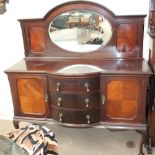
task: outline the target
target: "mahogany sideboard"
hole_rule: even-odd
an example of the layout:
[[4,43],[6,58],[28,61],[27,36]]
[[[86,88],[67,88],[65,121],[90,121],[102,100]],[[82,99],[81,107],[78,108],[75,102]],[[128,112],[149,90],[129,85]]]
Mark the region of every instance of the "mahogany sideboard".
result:
[[11,89],[14,108],[14,125],[18,127],[18,121],[30,121],[35,123],[38,121],[49,122],[54,120],[61,125],[73,127],[89,127],[101,125],[110,129],[121,129],[139,131],[142,136],[139,149],[139,155],[143,155],[143,144],[146,139],[147,127],[147,118],[146,113],[148,109],[148,87],[152,72],[147,62],[143,58],[143,39],[144,21],[145,15],[117,16],[112,12],[106,8],[96,3],[83,1],[75,1],[62,4],[52,9],[42,19],[28,19],[20,20],[23,36],[25,51],[25,58],[5,71],[7,73]]

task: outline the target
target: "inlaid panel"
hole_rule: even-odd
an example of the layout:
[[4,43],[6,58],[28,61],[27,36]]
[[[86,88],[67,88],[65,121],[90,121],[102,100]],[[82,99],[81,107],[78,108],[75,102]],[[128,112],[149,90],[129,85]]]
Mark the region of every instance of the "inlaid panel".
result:
[[133,117],[136,117],[138,101],[139,91],[139,87],[137,81],[127,80],[117,80],[119,81],[112,80],[114,81],[110,81],[107,86],[107,114],[110,118],[117,119],[124,119],[131,120],[135,118]]
[[134,48],[136,47],[137,35],[137,29],[136,24],[120,24],[117,28],[117,50],[120,52],[133,52]]
[[30,44],[32,52],[38,53],[43,52],[44,52],[45,48],[45,32],[43,27],[31,27],[29,30],[30,40]]
[[17,86],[19,97],[20,107],[22,112],[26,114],[44,114],[46,109],[45,104],[44,94],[45,94],[44,90],[44,86],[43,79],[41,78],[26,78],[24,79],[19,79],[17,82]]

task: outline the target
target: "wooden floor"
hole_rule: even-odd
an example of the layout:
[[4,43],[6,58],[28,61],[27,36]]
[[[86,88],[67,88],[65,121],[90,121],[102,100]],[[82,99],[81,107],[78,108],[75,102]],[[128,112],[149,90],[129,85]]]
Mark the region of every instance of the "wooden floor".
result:
[[[55,132],[58,142],[60,155],[137,155],[139,142],[140,140],[140,135],[137,133],[133,131],[117,131],[113,132],[106,129],[94,128],[81,129],[69,128],[64,127],[55,125],[48,124],[45,126],[51,129],[51,130]],[[10,131],[14,130],[14,128],[11,121],[0,120],[0,134],[5,134]],[[20,127],[22,127],[28,125],[27,123],[20,123]],[[155,155],[155,150],[154,148],[153,155]],[[147,152],[145,150],[144,148],[144,152]],[[147,155],[146,153],[144,154]]]

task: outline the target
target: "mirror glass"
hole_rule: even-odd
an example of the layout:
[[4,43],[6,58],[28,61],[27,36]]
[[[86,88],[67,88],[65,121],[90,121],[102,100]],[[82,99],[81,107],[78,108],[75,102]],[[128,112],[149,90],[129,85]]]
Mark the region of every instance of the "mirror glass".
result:
[[96,50],[102,46],[105,46],[110,40],[112,36],[112,27],[108,20],[103,16],[99,14],[96,12],[88,10],[71,10],[73,11],[66,12],[59,15],[55,17],[53,21],[50,23],[49,30],[49,34],[52,41],[54,43],[59,47],[63,49],[68,51],[82,53],[91,52]]

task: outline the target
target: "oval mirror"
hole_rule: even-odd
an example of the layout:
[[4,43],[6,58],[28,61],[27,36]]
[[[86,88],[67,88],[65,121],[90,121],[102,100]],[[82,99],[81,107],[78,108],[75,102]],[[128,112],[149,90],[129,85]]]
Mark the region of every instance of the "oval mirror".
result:
[[52,41],[54,43],[59,47],[63,49],[68,51],[82,53],[91,52],[96,50],[102,46],[105,46],[110,40],[112,36],[112,27],[108,20],[104,17],[96,12],[88,10],[71,10],[73,11],[66,12],[59,15],[55,17],[53,21],[50,23],[49,30],[49,34]]

